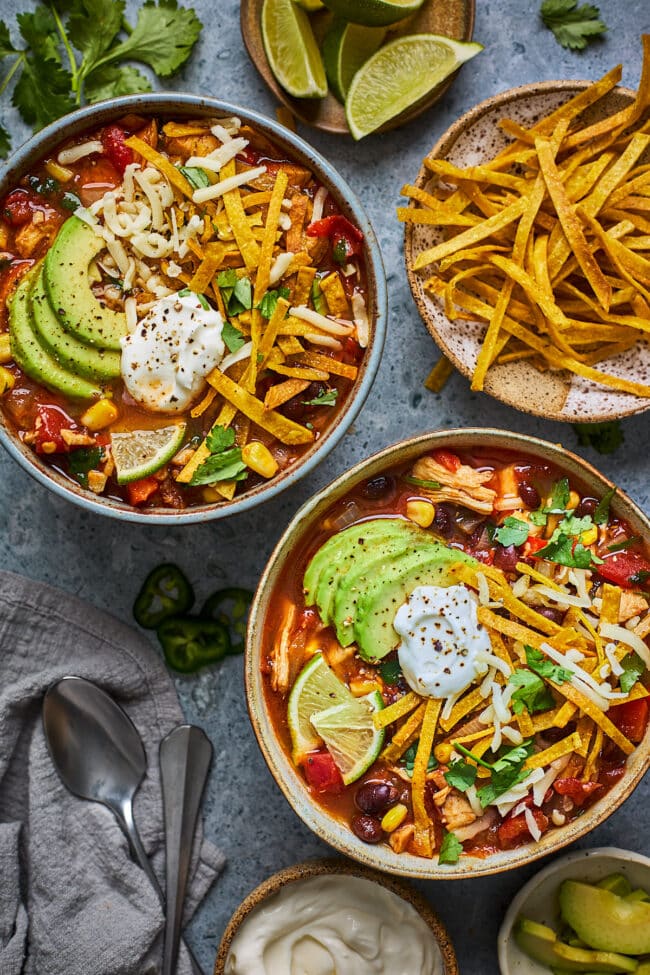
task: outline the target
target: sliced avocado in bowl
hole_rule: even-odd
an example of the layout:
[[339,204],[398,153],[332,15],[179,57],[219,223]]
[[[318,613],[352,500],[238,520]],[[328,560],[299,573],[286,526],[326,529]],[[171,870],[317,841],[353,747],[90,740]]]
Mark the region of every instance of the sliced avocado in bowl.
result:
[[520,918],[515,928],[515,940],[522,951],[530,957],[557,972],[566,973],[572,972],[593,973],[609,973],[613,975],[617,973],[633,973],[637,967],[636,960],[613,952],[585,949],[568,945],[558,940],[554,931],[547,926],[526,918]]
[[566,880],[561,884],[559,898],[562,917],[585,943],[601,951],[618,952],[631,955],[650,954],[650,902],[622,897],[604,888],[572,880]]
[[114,311],[98,300],[92,290],[89,272],[90,263],[105,246],[104,242],[91,227],[73,215],[64,223],[46,257],[44,264],[44,283],[50,303],[62,326],[79,340],[100,348],[120,351],[120,340],[127,335],[126,315],[122,312]]
[[596,885],[599,888],[607,890],[619,896],[625,897],[632,892],[631,884],[623,874],[610,874],[599,881]]
[[11,351],[16,362],[27,376],[55,391],[61,392],[74,398],[85,399],[99,398],[102,394],[102,388],[66,370],[49,352],[41,342],[36,332],[31,314],[29,297],[38,269],[32,269],[22,279],[11,301],[9,312],[9,328]]
[[59,361],[62,366],[89,379],[108,380],[119,378],[121,370],[121,357],[119,352],[97,348],[80,341],[70,332],[64,329],[52,308],[45,287],[42,266],[30,291],[30,308],[37,336],[53,357]]

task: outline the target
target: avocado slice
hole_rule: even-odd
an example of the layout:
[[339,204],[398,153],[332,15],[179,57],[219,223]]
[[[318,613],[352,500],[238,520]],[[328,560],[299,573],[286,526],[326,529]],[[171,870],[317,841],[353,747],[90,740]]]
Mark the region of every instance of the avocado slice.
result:
[[580,938],[592,947],[606,952],[613,951],[631,955],[650,954],[650,902],[630,900],[597,886],[566,879],[560,887],[560,908],[563,919],[572,927]]
[[89,225],[73,215],[62,226],[45,259],[44,270],[44,282],[51,306],[64,328],[80,340],[101,348],[120,351],[120,341],[127,333],[126,317],[124,312],[114,312],[97,299],[91,288],[89,273],[89,264],[104,247],[104,242]]
[[42,265],[30,292],[30,307],[36,334],[48,351],[66,368],[87,378],[102,380],[111,380],[119,377],[121,373],[121,355],[117,352],[100,349],[79,341],[74,335],[63,328],[51,306],[45,289]]
[[629,903],[637,901],[646,902],[650,902],[650,895],[644,889],[638,888],[639,889],[632,890],[629,894],[625,895],[625,900]]
[[400,639],[392,626],[397,611],[413,590],[422,585],[446,586],[451,584],[450,567],[459,562],[477,564],[475,560],[460,550],[450,549],[442,543],[435,540],[426,545],[422,545],[407,555],[395,557],[359,598],[354,626],[354,637],[358,643],[360,655],[367,660],[375,660],[383,658],[397,646]]
[[29,295],[36,276],[33,269],[23,277],[10,304],[9,315],[9,328],[11,351],[16,362],[29,377],[51,389],[79,399],[99,398],[102,394],[101,388],[67,371],[55,360],[41,343],[35,332],[30,310]]
[[627,896],[632,890],[631,885],[627,878],[622,874],[611,874],[599,881],[596,886],[602,889],[608,890],[613,893],[623,897]]
[[[409,527],[409,523],[402,519],[377,519],[352,525],[332,536],[320,547],[312,558],[305,573],[303,584],[306,605],[312,605],[317,602],[317,591],[322,587],[334,588],[334,577],[347,569],[345,563],[356,557],[356,551],[359,546],[363,547],[370,539],[381,538],[402,534]],[[329,615],[322,616],[324,622],[329,622]]]
[[526,918],[520,918],[515,928],[515,940],[522,951],[530,957],[544,965],[563,973],[575,972],[590,973],[617,973],[635,972],[637,961],[611,952],[596,951],[569,946],[557,940],[555,932],[547,926]]

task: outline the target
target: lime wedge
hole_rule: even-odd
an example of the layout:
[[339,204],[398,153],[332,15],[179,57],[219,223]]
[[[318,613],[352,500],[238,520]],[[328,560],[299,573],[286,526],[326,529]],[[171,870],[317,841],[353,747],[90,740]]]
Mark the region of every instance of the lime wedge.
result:
[[323,9],[324,5],[322,0],[293,0],[297,5],[308,11],[314,11],[318,10]]
[[384,739],[384,730],[376,730],[373,721],[374,712],[383,708],[383,701],[379,690],[359,698],[352,697],[348,700],[311,716],[311,724],[324,742],[341,773],[346,785],[356,781],[372,764],[377,758],[382,747]]
[[346,96],[355,74],[379,47],[383,41],[386,33],[384,28],[374,28],[349,23],[336,19],[324,39],[322,50],[326,74],[333,92],[341,102],[345,102]]
[[166,463],[178,450],[183,442],[186,426],[185,422],[181,422],[157,429],[112,433],[111,438],[111,449],[116,469],[118,484],[125,484],[151,475]]
[[359,139],[374,131],[421,99],[440,84],[462,64],[483,50],[482,45],[474,42],[457,42],[445,37],[431,34],[416,34],[398,38],[378,50],[360,69],[354,77],[346,101],[346,114],[349,128],[354,138]]
[[385,26],[394,23],[415,13],[422,5],[425,0],[324,0],[325,5],[333,12],[347,21],[368,26]]
[[291,0],[264,0],[261,19],[262,35],[269,64],[277,80],[288,93],[299,98],[324,98],[327,94],[327,82],[321,56],[306,12]]
[[329,667],[321,654],[316,654],[303,668],[296,680],[290,694],[288,702],[288,723],[291,736],[294,762],[298,764],[308,752],[312,751],[321,745],[322,739],[315,731],[310,720],[314,714],[342,703],[355,700],[346,686]]

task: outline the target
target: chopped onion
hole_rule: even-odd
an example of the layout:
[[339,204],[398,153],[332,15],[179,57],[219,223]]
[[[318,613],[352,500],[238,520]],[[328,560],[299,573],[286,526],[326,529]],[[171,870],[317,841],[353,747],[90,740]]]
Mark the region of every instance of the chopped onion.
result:
[[312,222],[315,222],[321,219],[323,214],[324,205],[328,195],[327,187],[321,186],[316,193],[314,199],[312,215]]
[[537,823],[531,810],[527,807],[524,812],[525,820],[529,831],[535,842],[538,842],[542,835],[542,833]]
[[91,140],[63,150],[58,154],[57,159],[58,163],[64,166],[74,163],[88,155],[95,154],[103,154],[103,145],[101,141],[97,140]]

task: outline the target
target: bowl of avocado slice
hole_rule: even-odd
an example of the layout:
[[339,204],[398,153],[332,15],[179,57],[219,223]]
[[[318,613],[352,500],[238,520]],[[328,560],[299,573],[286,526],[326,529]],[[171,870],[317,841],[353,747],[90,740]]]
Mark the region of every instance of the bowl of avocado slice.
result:
[[542,975],[546,972],[631,973],[646,975],[650,972],[650,858],[633,851],[612,847],[579,850],[555,861],[533,877],[515,896],[505,916],[498,938],[498,950],[501,975]]

